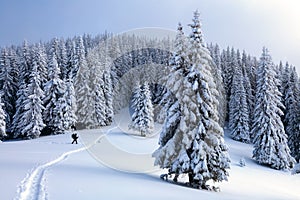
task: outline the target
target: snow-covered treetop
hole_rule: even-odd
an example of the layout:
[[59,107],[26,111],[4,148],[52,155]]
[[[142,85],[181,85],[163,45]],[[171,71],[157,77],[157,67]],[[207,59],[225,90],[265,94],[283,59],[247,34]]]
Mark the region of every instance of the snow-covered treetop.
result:
[[200,18],[199,20],[200,15],[197,9],[194,13],[193,24],[189,24],[189,25],[192,29],[192,31],[191,36],[190,34],[191,39],[195,40],[200,43],[203,47],[204,45],[203,37],[201,29],[201,25]]

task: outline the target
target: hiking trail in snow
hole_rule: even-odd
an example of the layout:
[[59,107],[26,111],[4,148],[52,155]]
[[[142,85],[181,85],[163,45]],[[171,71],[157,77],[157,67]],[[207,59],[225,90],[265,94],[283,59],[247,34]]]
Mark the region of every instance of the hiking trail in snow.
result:
[[[14,200],[43,200],[47,199],[47,195],[45,182],[45,177],[44,175],[46,170],[55,165],[65,160],[71,155],[86,150],[90,148],[97,143],[98,140],[106,134],[103,134],[95,141],[90,144],[90,145],[77,149],[66,152],[57,158],[44,164],[38,166],[33,170],[27,174],[27,175],[23,180],[20,185],[17,192],[17,196]],[[117,126],[107,130],[107,134],[108,133],[119,126]]]

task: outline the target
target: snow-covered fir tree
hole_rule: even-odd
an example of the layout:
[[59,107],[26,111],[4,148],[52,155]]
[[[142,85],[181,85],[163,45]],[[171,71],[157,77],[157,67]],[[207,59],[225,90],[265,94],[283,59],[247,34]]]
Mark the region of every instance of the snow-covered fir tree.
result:
[[44,86],[48,79],[47,78],[48,74],[47,67],[47,55],[45,51],[45,46],[43,44],[39,43],[34,46],[34,48],[33,61],[36,62],[37,66],[38,66],[38,70],[40,74],[41,81],[40,82],[42,90]]
[[171,69],[169,73],[166,81],[165,86],[166,91],[164,93],[160,103],[163,108],[160,115],[164,114],[165,118],[162,130],[160,134],[160,138],[159,142],[160,146],[158,150],[153,154],[156,155],[156,164],[159,164],[165,168],[167,167],[167,165],[160,163],[162,158],[168,160],[168,156],[172,156],[172,151],[174,151],[175,146],[172,148],[166,148],[167,142],[173,137],[175,132],[178,127],[180,120],[181,114],[179,101],[176,98],[175,94],[180,93],[179,91],[181,91],[184,78],[184,75],[187,71],[188,64],[187,49],[187,39],[184,34],[182,25],[179,23],[178,25],[176,38],[174,42],[174,52],[170,62],[170,67]]
[[68,48],[67,51],[68,62],[67,63],[67,69],[68,77],[71,73],[71,78],[74,80],[76,80],[76,76],[79,68],[79,56],[76,51],[76,44],[74,40],[68,40],[67,43]]
[[61,41],[60,39],[59,46],[59,50],[60,62],[61,78],[62,80],[66,80],[68,77],[68,57],[66,47],[66,45],[63,39]]
[[0,100],[0,141],[4,139],[7,135],[6,134],[6,119],[5,121],[6,115],[3,109],[4,105],[2,102],[1,97]]
[[65,82],[65,91],[62,97],[61,101],[64,101],[64,106],[62,110],[63,116],[63,125],[65,130],[69,130],[73,125],[74,127],[77,121],[77,117],[75,113],[76,111],[76,105],[75,92],[74,85],[71,74],[69,74],[69,78],[63,82]]
[[246,96],[246,100],[248,108],[249,120],[249,127],[253,126],[252,125],[252,121],[254,105],[254,98],[253,93],[254,93],[252,89],[251,81],[249,75],[248,75],[246,67],[244,63],[242,63],[242,69],[243,81],[243,85],[245,92]]
[[297,74],[295,67],[291,67],[290,70],[290,75],[288,76],[290,79],[287,86],[286,91],[286,96],[284,97],[284,101],[286,106],[284,120],[286,126],[285,127],[286,133],[288,137],[288,144],[291,151],[291,154],[295,159],[298,163],[300,160],[300,125],[299,127],[300,121],[300,104],[299,93],[300,95],[299,86],[299,82]]
[[278,89],[278,81],[275,76],[275,69],[270,55],[267,49],[264,47],[257,72],[256,99],[254,113],[254,120],[251,133],[253,137],[254,148],[253,153],[253,158],[260,163],[268,165],[273,168],[278,169],[287,169],[293,167],[294,161],[290,154],[290,150],[287,143],[287,138],[281,118],[283,106],[281,102],[281,94]]
[[233,53],[233,49],[230,50],[230,49],[228,46],[226,50],[223,50],[221,57],[221,65],[224,84],[224,86],[226,93],[227,99],[227,103],[229,103],[229,100],[231,89],[232,80],[234,71],[233,70],[234,67],[233,66],[232,58],[234,51]]
[[[106,125],[110,125],[112,123],[113,119],[113,93],[112,95],[113,89],[112,82],[110,74],[110,72],[105,70],[103,73],[103,91],[105,102],[105,123]],[[149,87],[148,85],[147,87]]]
[[[281,84],[277,87],[279,87],[279,91],[283,94],[281,95],[284,95],[283,88],[283,87],[282,83],[284,82],[283,77],[284,69],[282,61],[280,61],[278,66],[277,67],[277,77]],[[283,99],[282,100],[283,102]]]
[[[77,121],[77,125],[81,128],[92,128],[95,124],[92,117],[94,113],[95,107],[93,103],[93,99],[92,91],[90,83],[91,72],[88,65],[86,60],[82,37],[79,37],[77,41],[76,48],[76,53],[78,56],[78,70],[77,75],[75,81],[75,93],[77,108],[76,115],[78,119]],[[75,70],[77,69],[72,69]]]
[[17,95],[16,106],[16,111],[13,117],[13,121],[12,123],[11,130],[9,130],[13,133],[8,137],[15,137],[15,135],[21,135],[23,127],[23,119],[25,105],[25,101],[27,97],[26,91],[27,89],[27,85],[29,82],[29,75],[30,73],[32,60],[30,50],[27,41],[24,41],[21,51],[20,63],[19,70],[19,79]]
[[230,100],[229,105],[229,128],[231,129],[231,133],[230,133],[233,139],[239,141],[247,143],[250,143],[250,126],[249,111],[249,107],[247,101],[247,96],[244,85],[245,77],[243,76],[242,69],[238,66],[235,70],[235,72],[232,83]]
[[[252,64],[251,56],[249,54],[248,57],[245,51],[243,51],[242,58],[242,64],[241,66],[243,70],[244,82],[244,86],[246,93],[248,106],[249,108],[249,115],[252,116],[253,116],[254,100],[254,95],[255,89],[254,91],[255,85],[255,77],[256,71],[255,66],[256,65]],[[250,120],[250,124],[251,126],[251,122]]]
[[[281,82],[280,86],[282,91],[282,97],[283,95],[282,101],[284,106],[286,107],[288,105],[286,105],[284,97],[288,95],[286,94],[288,90],[288,88],[290,84],[290,74],[291,76],[290,66],[288,62],[286,62],[285,67],[282,68]],[[285,114],[285,109],[284,112]]]
[[103,73],[105,69],[106,62],[106,58],[105,53],[102,52],[102,47],[99,47],[99,49],[95,49],[88,54],[87,61],[89,66],[91,78],[90,77],[91,82],[90,82],[92,94],[91,93],[92,98],[90,103],[95,106],[94,107],[93,116],[92,114],[93,127],[106,126],[106,101],[104,93],[104,86]]
[[18,69],[16,57],[16,52],[12,49],[3,48],[1,52],[0,61],[0,78],[1,90],[0,92],[2,96],[3,109],[6,114],[6,127],[7,131],[10,131],[11,126],[13,118],[13,114],[14,115],[16,110],[15,106],[16,100],[16,94],[18,87]]
[[212,73],[216,83],[216,89],[218,90],[219,94],[217,98],[217,99],[219,103],[218,108],[220,125],[223,126],[224,126],[226,118],[227,112],[227,102],[226,93],[224,85],[224,83],[222,75],[221,60],[220,49],[217,43],[214,47],[211,43],[209,50],[210,50],[210,52],[211,56],[214,62],[212,70]]
[[178,127],[175,132],[173,137],[167,142],[165,149],[173,147],[174,151],[166,158],[159,155],[163,151],[157,151],[153,154],[156,158],[156,162],[160,167],[169,169],[169,173],[173,173],[177,175],[184,174],[188,174],[190,184],[202,188],[207,188],[206,184],[208,180],[219,181],[227,180],[229,164],[230,162],[227,151],[227,147],[224,143],[223,136],[223,131],[219,124],[219,120],[217,111],[218,103],[216,98],[217,94],[215,82],[212,77],[212,60],[207,49],[204,45],[199,18],[199,13],[196,11],[194,15],[193,23],[191,24],[192,32],[190,36],[190,44],[188,50],[188,55],[190,62],[184,77],[181,91],[175,95],[179,99],[182,116]]
[[131,123],[129,125],[129,129],[133,129],[141,134],[141,136],[146,136],[152,134],[154,126],[153,113],[153,108],[151,100],[151,93],[149,88],[149,84],[146,82],[140,86],[138,83],[136,87],[132,98],[132,105],[133,111]]
[[61,106],[63,100],[62,97],[65,92],[65,86],[64,82],[60,79],[60,69],[58,66],[55,54],[53,53],[48,65],[48,82],[46,83],[44,87],[45,91],[45,96],[43,100],[45,109],[43,113],[43,118],[46,125],[51,128],[54,132],[54,134],[58,134],[63,133],[64,130],[63,121],[62,104]]
[[24,102],[24,110],[22,116],[22,127],[23,127],[20,132],[16,132],[14,135],[15,138],[19,138],[30,139],[36,138],[40,136],[42,128],[45,126],[43,122],[42,113],[44,108],[43,106],[43,102],[42,100],[44,96],[44,93],[41,88],[41,80],[40,73],[38,69],[38,64],[35,60],[32,63],[32,70],[29,77],[29,83],[27,86],[25,96],[26,96]]
[[19,71],[23,73],[21,76],[22,79],[19,81],[25,80],[23,81],[27,84],[29,81],[29,75],[31,68],[32,64],[31,47],[26,40],[23,43],[22,49],[21,55],[22,53],[20,60],[20,67]]
[[95,106],[96,124],[99,126],[104,126],[108,125],[106,123],[106,100],[104,96],[103,89],[103,87],[104,83],[102,79],[99,79],[97,84],[95,86]]

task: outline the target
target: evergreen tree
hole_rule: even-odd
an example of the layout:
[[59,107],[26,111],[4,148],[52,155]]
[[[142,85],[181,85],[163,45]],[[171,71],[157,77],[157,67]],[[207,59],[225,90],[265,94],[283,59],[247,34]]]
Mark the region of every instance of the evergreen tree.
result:
[[77,121],[77,117],[75,113],[76,109],[76,106],[75,91],[73,82],[71,74],[70,77],[65,81],[66,88],[61,100],[62,101],[63,101],[62,109],[63,119],[63,126],[65,130],[69,130],[73,125],[74,127]]
[[230,133],[233,139],[239,141],[247,143],[250,143],[250,126],[249,121],[250,123],[249,114],[249,107],[247,101],[247,96],[244,85],[244,79],[245,81],[242,71],[243,70],[239,67],[235,69],[235,72],[232,83],[231,93],[229,105],[229,128],[231,129],[231,133]]
[[58,66],[55,54],[53,53],[50,60],[48,67],[48,82],[44,85],[45,91],[45,96],[43,100],[45,108],[44,112],[43,113],[43,117],[44,121],[47,126],[52,128],[55,134],[59,134],[63,132],[64,128],[63,123],[63,117],[62,106],[61,104],[65,102],[65,100],[61,98],[65,92],[65,86],[64,82],[60,79],[60,69]]
[[253,116],[254,102],[253,91],[250,78],[249,77],[249,73],[248,75],[247,70],[245,64],[242,64],[242,68],[243,84],[244,89],[246,96],[246,101],[248,109],[249,120],[248,122],[250,128],[252,125],[252,121],[251,116]]
[[92,128],[95,124],[94,120],[93,122],[93,117],[95,109],[95,105],[93,103],[92,89],[90,84],[91,72],[88,65],[86,60],[82,37],[79,37],[77,41],[76,52],[78,60],[78,69],[73,68],[74,72],[78,70],[77,75],[75,81],[75,93],[77,108],[76,115],[78,119],[77,121],[77,125],[81,128]]
[[[279,80],[281,84],[277,87],[279,87],[279,90],[282,94],[283,96],[284,94],[282,83],[284,82],[283,77],[284,69],[282,61],[281,60],[277,68],[277,72],[278,76],[277,74]],[[282,103],[284,100],[285,99],[282,99]]]
[[280,83],[278,83],[279,87],[282,91],[282,98],[281,100],[284,106],[283,113],[284,111],[284,115],[282,117],[283,122],[286,127],[286,125],[284,119],[285,114],[286,116],[286,108],[289,106],[285,100],[285,96],[286,98],[289,94],[287,93],[291,91],[288,91],[290,86],[291,74],[290,66],[288,62],[286,62],[286,64],[284,68],[281,69],[283,70],[281,76],[282,79]]
[[300,160],[300,126],[299,128],[300,120],[300,111],[299,86],[299,82],[296,70],[295,68],[291,68],[290,71],[290,78],[289,83],[287,87],[286,95],[284,99],[287,106],[285,111],[286,113],[284,117],[285,127],[286,133],[288,137],[288,144],[291,151],[291,154],[295,159],[298,163]]
[[106,110],[106,101],[103,90],[104,84],[103,80],[100,78],[99,80],[98,78],[98,82],[95,86],[95,113],[96,117],[97,125],[101,126],[105,126],[107,125]]
[[26,40],[25,40],[22,47],[22,52],[20,64],[20,68],[19,70],[21,74],[21,83],[24,79],[24,81],[27,85],[29,81],[29,74],[31,70],[32,62],[32,58],[30,48]]
[[181,91],[175,95],[179,99],[182,116],[178,127],[175,132],[173,137],[167,143],[165,149],[169,147],[175,146],[174,150],[166,159],[158,154],[162,152],[155,152],[156,164],[169,169],[169,173],[182,174],[189,174],[189,181],[191,185],[196,185],[202,188],[207,188],[206,183],[209,180],[218,181],[227,180],[229,164],[229,158],[227,152],[227,148],[223,140],[223,131],[219,124],[219,120],[217,111],[218,103],[216,98],[217,94],[215,82],[212,77],[212,60],[207,49],[204,45],[199,18],[199,13],[195,12],[193,24],[191,24],[192,32],[190,36],[190,44],[188,54],[190,64],[184,74],[184,78]]
[[236,66],[235,60],[236,62],[234,55],[234,49],[232,48],[231,52],[229,47],[228,46],[226,51],[224,50],[221,56],[222,63],[221,66],[222,66],[224,85],[226,93],[227,99],[227,103],[229,103],[230,97],[231,87],[233,75],[234,71],[233,72],[234,66],[235,64]]
[[218,45],[216,44],[214,47],[211,43],[210,52],[210,53],[214,62],[212,69],[212,73],[215,81],[216,83],[216,88],[219,93],[217,99],[219,103],[218,107],[219,117],[219,121],[221,126],[223,127],[225,123],[227,111],[226,91],[225,91],[223,79],[222,75],[221,60],[220,50]]
[[3,109],[4,104],[2,102],[0,97],[0,140],[2,140],[7,136],[6,133],[6,120],[5,122],[6,115]]
[[90,104],[93,105],[93,113],[91,119],[93,126],[94,127],[105,126],[106,124],[106,110],[105,99],[103,91],[104,86],[103,75],[103,71],[104,69],[102,65],[102,57],[106,56],[97,50],[99,49],[94,49],[94,50],[90,52],[87,58],[87,62],[89,66],[90,72],[91,97],[90,100],[91,100]]
[[[112,83],[110,73],[109,71],[104,71],[103,76],[103,91],[105,102],[105,123],[106,125],[110,125],[112,123],[113,119],[113,104]],[[147,87],[149,87],[148,85]]]
[[33,60],[37,64],[38,68],[38,70],[40,74],[41,81],[40,82],[42,90],[43,90],[44,85],[47,81],[48,72],[47,69],[47,55],[45,51],[46,51],[44,45],[40,43],[39,43],[32,49],[34,49]]
[[255,116],[251,133],[253,134],[254,139],[253,141],[254,145],[253,158],[259,162],[259,163],[268,165],[276,169],[284,169],[293,167],[294,160],[290,154],[290,150],[287,144],[287,136],[285,133],[283,124],[281,120],[282,110],[283,106],[281,102],[281,94],[278,89],[278,81],[275,77],[275,71],[271,57],[267,49],[264,47],[257,72],[256,98],[254,114]]
[[59,48],[59,55],[61,59],[60,63],[61,77],[62,80],[66,80],[68,77],[68,57],[65,43],[63,39],[61,41],[60,39]]
[[58,67],[60,68],[61,64],[61,60],[60,47],[59,48],[60,43],[59,39],[55,37],[55,38],[52,39],[49,46],[50,48],[48,54],[50,59],[52,59],[53,56],[55,56]]
[[23,128],[22,119],[22,117],[24,113],[24,102],[26,98],[26,88],[27,86],[24,79],[20,84],[19,88],[17,92],[16,110],[16,112],[13,117],[13,121],[11,129],[12,133],[11,137],[14,137],[14,135],[21,135],[21,132]]
[[188,65],[187,48],[187,39],[183,31],[182,25],[179,23],[177,30],[177,34],[174,43],[174,53],[170,61],[170,66],[171,70],[168,75],[165,85],[165,91],[160,103],[162,106],[161,113],[165,115],[165,119],[163,125],[162,131],[160,134],[160,138],[159,142],[160,146],[158,150],[154,154],[156,158],[156,164],[160,164],[164,168],[168,168],[167,164],[163,164],[164,161],[162,159],[168,160],[168,156],[171,156],[174,150],[175,146],[172,148],[165,146],[169,140],[173,137],[175,132],[178,127],[180,120],[181,114],[179,101],[177,99],[175,95],[176,94],[181,92],[182,88],[184,74],[186,74]]
[[16,111],[13,117],[13,120],[10,132],[14,133],[10,136],[12,137],[19,136],[17,135],[22,135],[22,131],[24,127],[23,124],[23,116],[25,112],[25,101],[27,98],[27,86],[29,82],[29,76],[31,68],[32,60],[30,50],[27,41],[24,41],[23,46],[20,53],[21,54],[19,70],[19,79],[17,95],[16,106]]
[[24,102],[24,108],[22,116],[22,128],[20,132],[16,132],[14,136],[15,138],[19,138],[30,139],[39,137],[39,136],[44,125],[42,117],[42,112],[44,108],[43,105],[42,99],[44,96],[44,94],[40,86],[41,86],[40,74],[38,70],[38,64],[35,60],[33,63],[32,70],[29,77],[29,83],[27,86],[25,95],[26,95]]
[[16,61],[16,55],[14,50],[13,49],[9,49],[3,48],[1,53],[0,60],[0,72],[1,92],[3,105],[3,109],[6,114],[6,130],[10,131],[11,125],[13,118],[14,113],[15,115],[16,110],[15,106],[16,98],[16,94],[18,86],[18,69]]
[[67,76],[69,77],[71,73],[71,78],[74,80],[76,80],[76,76],[79,68],[79,56],[76,51],[76,44],[74,40],[68,40],[67,43],[68,47],[67,52],[67,71],[68,75]]
[[151,100],[151,95],[148,83],[146,82],[141,87],[138,83],[137,85],[134,92],[132,102],[132,107],[134,111],[132,115],[132,120],[130,124],[129,125],[129,129],[132,129],[141,133],[141,136],[146,136],[152,133],[153,131],[154,124],[153,117],[153,108]]

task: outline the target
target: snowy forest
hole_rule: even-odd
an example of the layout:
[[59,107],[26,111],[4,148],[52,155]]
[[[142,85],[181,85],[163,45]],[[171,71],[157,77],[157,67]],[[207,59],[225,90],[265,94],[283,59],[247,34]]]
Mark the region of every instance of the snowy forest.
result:
[[223,138],[224,129],[228,129],[232,139],[254,145],[253,158],[259,163],[278,170],[291,169],[300,159],[300,84],[295,67],[287,62],[274,63],[268,49],[263,46],[260,58],[248,54],[245,50],[228,47],[223,49],[217,44],[207,44],[203,38],[199,13],[195,12],[189,30],[184,30],[182,25],[178,23],[176,39],[153,39],[129,34],[115,35],[107,33],[96,36],[86,35],[63,39],[54,38],[50,41],[30,44],[25,40],[22,46],[1,47],[0,60],[0,86],[1,92],[0,115],[0,140],[31,139],[46,135],[61,134],[75,127],[79,129],[94,129],[109,125],[113,122],[114,114],[127,105],[132,112],[129,128],[137,132],[144,137],[152,134],[154,123],[162,124],[158,148],[153,154],[155,164],[167,170],[176,183],[180,174],[188,174],[189,183],[193,186],[207,189],[207,181],[212,180],[216,182],[227,180],[229,175],[230,161],[228,150]]

